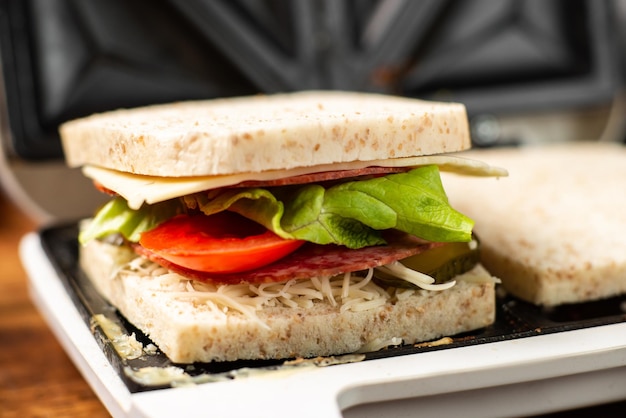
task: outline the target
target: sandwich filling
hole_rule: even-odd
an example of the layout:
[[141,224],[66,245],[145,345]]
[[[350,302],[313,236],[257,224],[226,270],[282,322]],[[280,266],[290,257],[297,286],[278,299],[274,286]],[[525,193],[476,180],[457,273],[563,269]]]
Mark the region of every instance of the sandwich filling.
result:
[[[135,280],[150,283],[146,290],[160,293],[179,300],[192,303],[198,308],[224,318],[230,315],[242,315],[264,327],[268,326],[258,316],[259,311],[275,308],[312,309],[319,302],[335,308],[340,312],[362,312],[380,308],[391,302],[395,303],[417,295],[451,288],[458,281],[466,285],[472,283],[493,284],[497,282],[478,262],[476,240],[466,246],[457,244],[441,245],[402,260],[384,265],[333,275],[312,276],[306,279],[292,278],[284,281],[256,283],[243,282],[223,283],[196,279],[182,274],[170,265],[162,265],[136,254],[128,245],[110,245],[96,239],[85,245],[90,248],[88,252],[108,261],[102,265],[112,266],[108,280],[123,280],[128,285]],[[436,284],[441,273],[448,277],[452,276],[456,279]],[[413,270],[419,266],[430,275]],[[94,258],[87,258],[85,263],[94,263]],[[306,264],[297,264],[306,271]],[[319,271],[313,267],[311,274]]]
[[[411,167],[376,167],[323,176],[313,174],[261,181],[245,180],[239,184],[188,194],[133,208],[123,196],[116,196],[100,210],[79,238],[83,244],[112,235],[118,236],[142,257],[184,277],[204,283],[237,285],[244,284],[286,283],[291,280],[341,277],[346,274],[376,269],[379,284],[395,277],[394,287],[412,287],[433,290],[443,290],[452,286],[454,277],[472,269],[478,258],[464,258],[459,267],[449,268],[456,260],[443,260],[447,268],[435,278],[413,264],[397,262],[454,243],[475,243],[472,235],[473,221],[450,206],[441,182],[438,164]],[[470,160],[454,160],[455,171],[461,171],[464,163],[474,175],[502,175],[500,171],[488,166],[483,167]],[[118,186],[105,176],[103,189]],[[316,183],[306,183],[313,178],[324,180]],[[356,277],[368,275],[359,272]]]

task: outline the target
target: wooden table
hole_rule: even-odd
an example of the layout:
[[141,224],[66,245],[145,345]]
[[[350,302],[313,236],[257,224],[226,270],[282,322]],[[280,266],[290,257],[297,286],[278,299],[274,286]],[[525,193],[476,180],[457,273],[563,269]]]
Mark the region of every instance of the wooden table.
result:
[[35,228],[35,224],[22,213],[0,193],[0,418],[19,417],[106,417],[110,416],[104,407],[70,360],[29,298],[26,275],[18,257],[18,242],[23,235]]

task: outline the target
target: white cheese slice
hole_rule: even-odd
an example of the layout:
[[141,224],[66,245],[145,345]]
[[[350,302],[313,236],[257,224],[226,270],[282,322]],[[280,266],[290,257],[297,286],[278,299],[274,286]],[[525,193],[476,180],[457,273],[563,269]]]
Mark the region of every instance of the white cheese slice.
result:
[[82,168],[85,175],[109,189],[116,192],[127,200],[130,208],[137,209],[144,203],[151,204],[186,195],[206,190],[235,185],[244,181],[265,181],[321,172],[360,169],[373,166],[390,167],[414,167],[428,165],[438,165],[442,171],[454,172],[467,175],[500,177],[507,176],[507,171],[501,168],[491,166],[483,162],[454,155],[437,155],[403,158],[330,164],[296,168],[287,170],[276,170],[253,173],[243,173],[219,176],[185,177],[160,177],[139,175],[88,165]]

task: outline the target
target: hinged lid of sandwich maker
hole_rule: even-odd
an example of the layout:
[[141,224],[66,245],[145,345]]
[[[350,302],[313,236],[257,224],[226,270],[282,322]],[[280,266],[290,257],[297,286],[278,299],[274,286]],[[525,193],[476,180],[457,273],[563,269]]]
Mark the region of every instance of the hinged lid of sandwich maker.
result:
[[[4,191],[43,226],[22,240],[23,262],[29,275],[33,299],[74,362],[111,413],[116,416],[150,416],[193,415],[209,407],[216,416],[237,416],[270,413],[275,416],[378,416],[444,415],[515,416],[583,406],[626,398],[626,328],[622,299],[565,307],[549,312],[512,299],[499,298],[497,324],[442,345],[392,348],[369,354],[356,363],[350,356],[296,368],[279,362],[173,365],[159,351],[133,360],[121,356],[101,326],[93,326],[93,315],[101,314],[125,336],[134,333],[143,345],[150,342],[98,295],[77,266],[76,222],[93,211],[103,198],[78,171],[65,168],[56,129],[65,120],[108,109],[183,100],[309,89],[338,89],[374,91],[431,99],[460,101],[467,105],[476,147],[555,140],[543,132],[592,111],[593,121],[576,127],[581,138],[624,134],[615,128],[614,105],[618,99],[620,45],[615,45],[618,15],[609,1],[497,2],[485,7],[481,1],[351,1],[139,0],[91,1],[9,0],[0,2],[1,115],[2,143],[1,179]],[[510,129],[530,119],[533,130]],[[136,371],[149,366],[155,373],[144,377]],[[184,382],[172,378],[172,372],[189,376]]]

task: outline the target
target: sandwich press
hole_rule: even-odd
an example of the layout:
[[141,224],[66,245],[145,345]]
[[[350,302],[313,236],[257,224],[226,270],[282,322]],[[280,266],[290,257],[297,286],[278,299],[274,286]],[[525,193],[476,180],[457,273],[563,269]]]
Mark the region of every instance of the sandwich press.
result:
[[[599,136],[617,129],[593,130],[595,123],[583,124],[571,108],[614,109],[619,84],[616,28],[622,28],[612,2],[587,0],[574,3],[501,1],[485,15],[484,1],[341,1],[337,0],[252,2],[243,0],[181,1],[80,1],[7,0],[0,2],[0,121],[4,185],[29,213],[51,225],[25,235],[20,244],[21,258],[28,275],[32,299],[66,351],[111,414],[116,417],[222,416],[325,417],[433,416],[494,417],[529,416],[626,399],[626,296],[598,302],[542,309],[499,294],[496,324],[485,329],[417,346],[388,347],[376,352],[319,359],[175,365],[98,295],[77,266],[77,218],[91,210],[99,196],[85,178],[64,168],[56,128],[61,121],[103,110],[177,100],[317,88],[383,91],[425,98],[441,98],[466,103],[476,144],[484,146],[549,140],[573,119],[577,121],[569,135]],[[542,108],[538,123],[520,135],[518,114]],[[612,122],[623,120],[623,112],[609,110]],[[41,177],[56,187],[41,187]],[[406,64],[420,62],[414,70]]]
[[172,363],[139,331],[97,294],[77,265],[77,224],[67,223],[28,233],[20,243],[20,253],[28,275],[32,299],[71,358],[111,414],[116,417],[168,417],[174,415],[236,417],[246,416],[303,417],[453,416],[502,417],[528,416],[626,399],[626,297],[561,307],[545,310],[505,296],[498,296],[496,324],[481,330],[424,344],[388,347],[376,352],[314,359],[292,359],[277,361],[249,361],[182,365]]

